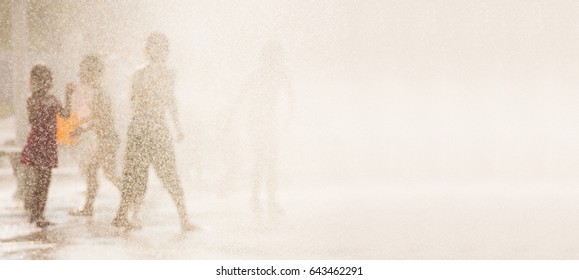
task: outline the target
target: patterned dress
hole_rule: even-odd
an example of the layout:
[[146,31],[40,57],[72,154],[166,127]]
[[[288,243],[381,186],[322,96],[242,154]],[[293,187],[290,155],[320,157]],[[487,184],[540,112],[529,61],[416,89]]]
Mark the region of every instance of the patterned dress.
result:
[[55,96],[48,94],[45,96],[34,94],[27,100],[29,119],[31,129],[21,155],[21,163],[28,165],[49,168],[55,168],[58,164],[58,158],[56,136],[56,117],[61,107],[59,102]]

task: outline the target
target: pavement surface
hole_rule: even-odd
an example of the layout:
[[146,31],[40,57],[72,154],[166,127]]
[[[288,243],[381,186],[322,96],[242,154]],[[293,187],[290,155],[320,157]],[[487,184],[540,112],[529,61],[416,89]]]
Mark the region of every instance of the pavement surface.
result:
[[[360,227],[360,221],[340,214],[334,207],[340,207],[342,200],[352,196],[335,197],[336,204],[329,205],[315,196],[304,196],[281,192],[284,197],[280,204],[292,204],[292,208],[285,208],[283,213],[270,213],[265,209],[259,213],[251,210],[249,196],[242,192],[223,194],[204,193],[195,195],[192,191],[188,192],[188,207],[191,213],[191,220],[201,228],[198,232],[180,233],[176,211],[166,191],[153,179],[141,215],[144,227],[140,230],[128,232],[117,229],[110,224],[118,206],[119,194],[113,185],[104,180],[98,196],[93,217],[73,217],[68,214],[68,210],[82,205],[84,194],[83,180],[78,175],[61,173],[57,170],[50,190],[46,213],[47,219],[57,224],[44,229],[39,229],[29,224],[21,202],[12,198],[16,180],[7,173],[0,177],[0,258],[7,259],[321,259],[380,258],[382,247],[368,243],[368,239],[354,237],[362,234],[374,240],[378,237],[374,225],[369,228]],[[352,211],[351,206],[346,206],[343,211]],[[380,218],[380,214],[375,212],[374,219]],[[372,220],[371,216],[363,219]]]
[[248,193],[236,192],[217,194],[186,189],[188,206],[192,221],[202,228],[198,232],[180,233],[176,211],[166,191],[152,178],[142,214],[143,228],[137,231],[123,232],[110,225],[118,205],[119,195],[115,187],[105,181],[97,198],[94,218],[72,217],[67,214],[69,209],[83,205],[84,185],[82,179],[74,174],[56,174],[49,196],[46,217],[57,224],[42,231],[28,224],[26,215],[18,201],[12,199],[15,181],[8,173],[0,177],[0,258],[6,259],[306,259],[579,259],[579,223],[576,218],[579,213],[579,191],[572,187],[537,186],[526,188],[518,188],[511,186],[482,186],[467,188],[458,186],[366,187],[364,192],[352,191],[352,187],[311,186],[280,190],[279,194],[284,213],[251,212]]

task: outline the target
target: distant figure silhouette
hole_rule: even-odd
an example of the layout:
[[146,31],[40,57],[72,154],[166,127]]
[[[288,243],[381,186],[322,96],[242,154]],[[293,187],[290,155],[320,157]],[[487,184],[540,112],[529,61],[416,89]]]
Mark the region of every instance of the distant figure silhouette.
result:
[[110,97],[102,88],[100,82],[104,68],[101,59],[95,55],[89,55],[84,58],[80,65],[80,86],[76,88],[72,98],[72,114],[79,119],[82,126],[78,127],[72,134],[80,138],[75,148],[78,155],[82,170],[87,180],[86,202],[83,208],[71,210],[68,214],[79,216],[92,216],[95,200],[99,185],[97,176],[99,168],[103,169],[105,176],[116,186],[120,188],[121,180],[116,174],[116,154],[120,144],[119,136],[116,131],[115,121],[112,109],[112,101]]
[[52,73],[45,65],[35,65],[31,71],[30,78],[30,85],[32,93],[27,100],[27,104],[28,118],[31,128],[29,133],[21,155],[21,163],[29,167],[29,173],[26,180],[28,193],[25,198],[25,208],[30,211],[29,222],[34,224],[39,227],[45,227],[52,224],[45,219],[44,212],[47,200],[49,186],[51,181],[52,169],[58,166],[58,154],[56,138],[56,122],[57,114],[67,117],[69,116],[72,90],[72,85],[67,86],[67,90],[65,96],[65,107],[63,107],[58,99],[49,92],[53,84],[53,78]]
[[232,112],[228,122],[229,125],[237,107],[246,101],[248,118],[246,130],[250,143],[251,150],[255,157],[252,166],[252,178],[253,184],[252,189],[251,204],[253,211],[262,211],[262,206],[260,200],[260,195],[264,187],[267,198],[267,205],[270,211],[275,212],[283,211],[276,202],[276,189],[278,185],[278,167],[280,122],[278,106],[283,93],[287,94],[288,100],[290,117],[293,112],[293,106],[295,98],[286,71],[283,58],[283,48],[276,42],[271,42],[262,49],[261,56],[261,64],[257,71],[251,75],[243,87],[240,95],[236,98]]
[[177,107],[174,92],[175,73],[165,65],[168,53],[169,45],[166,36],[160,33],[153,33],[147,39],[145,51],[149,64],[144,68],[136,72],[133,78],[131,93],[132,117],[128,129],[127,145],[124,160],[121,192],[122,194],[120,207],[113,222],[115,226],[139,229],[140,225],[128,221],[128,211],[129,207],[139,208],[144,198],[147,186],[148,174],[148,167],[152,165],[163,184],[167,189],[177,207],[182,231],[194,230],[196,227],[189,222],[184,198],[184,194],[177,171],[175,154],[169,129],[165,119],[165,114],[169,111],[176,127],[179,141],[183,140],[183,134],[178,119]]

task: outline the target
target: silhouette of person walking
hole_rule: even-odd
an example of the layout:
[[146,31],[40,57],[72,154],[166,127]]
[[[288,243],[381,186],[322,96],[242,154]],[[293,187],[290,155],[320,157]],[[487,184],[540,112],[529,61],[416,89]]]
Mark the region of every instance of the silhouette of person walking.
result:
[[73,112],[79,116],[82,126],[77,128],[74,134],[80,137],[93,138],[94,141],[79,141],[78,145],[87,145],[96,147],[80,147],[76,152],[81,153],[81,168],[87,180],[86,202],[83,208],[71,210],[69,214],[77,216],[92,216],[96,196],[99,186],[97,175],[100,168],[102,168],[107,179],[120,189],[121,179],[115,174],[116,168],[116,154],[120,144],[120,139],[117,133],[112,108],[112,101],[110,97],[102,88],[100,82],[104,68],[101,59],[95,55],[87,55],[80,64],[80,74],[81,84],[72,97]]
[[242,89],[241,94],[236,98],[229,122],[228,127],[237,106],[246,101],[248,118],[246,129],[251,151],[254,155],[254,163],[252,169],[252,183],[251,206],[254,211],[262,211],[260,196],[264,188],[267,199],[267,205],[270,211],[275,212],[283,211],[276,202],[276,191],[278,184],[279,133],[280,127],[278,105],[283,93],[287,94],[290,117],[293,112],[295,98],[286,71],[283,59],[283,48],[276,42],[270,42],[261,51],[261,65],[249,78]]
[[177,171],[175,154],[169,129],[164,115],[169,111],[176,126],[178,142],[184,138],[178,119],[177,107],[174,92],[175,73],[165,65],[169,49],[168,40],[164,34],[158,33],[152,33],[146,41],[145,54],[149,62],[146,67],[136,72],[133,78],[131,92],[132,118],[129,124],[126,151],[124,157],[120,207],[112,225],[134,229],[141,226],[128,220],[128,211],[132,206],[135,211],[141,206],[147,188],[148,168],[152,165],[164,186],[168,191],[177,208],[182,231],[196,230],[196,226],[190,223],[185,204],[184,194]]

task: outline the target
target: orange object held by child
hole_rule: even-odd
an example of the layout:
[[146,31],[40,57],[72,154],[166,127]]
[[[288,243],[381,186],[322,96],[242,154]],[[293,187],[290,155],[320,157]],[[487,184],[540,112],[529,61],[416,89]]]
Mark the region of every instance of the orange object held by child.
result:
[[72,135],[81,125],[81,121],[75,113],[72,113],[69,118],[65,118],[58,114],[56,118],[56,123],[57,129],[56,133],[57,139],[57,144],[63,146],[70,146],[75,145],[78,141],[78,135]]

